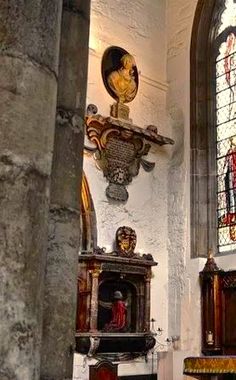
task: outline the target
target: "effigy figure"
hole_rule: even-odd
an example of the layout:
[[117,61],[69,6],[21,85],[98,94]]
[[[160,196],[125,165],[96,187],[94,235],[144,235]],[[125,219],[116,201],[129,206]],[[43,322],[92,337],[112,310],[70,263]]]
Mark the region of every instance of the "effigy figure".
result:
[[107,83],[109,87],[115,95],[118,102],[123,103],[127,103],[132,101],[136,95],[137,91],[137,85],[135,81],[133,66],[134,67],[136,66],[135,61],[133,56],[127,53],[123,55],[120,61],[122,67],[118,69],[111,72],[107,79]]
[[119,332],[124,330],[127,326],[127,311],[126,304],[123,300],[122,292],[118,291],[114,291],[114,300],[112,304],[111,303],[99,301],[100,305],[103,307],[107,308],[111,308],[112,314],[112,318],[110,322],[105,325],[104,330],[104,331],[108,332]]

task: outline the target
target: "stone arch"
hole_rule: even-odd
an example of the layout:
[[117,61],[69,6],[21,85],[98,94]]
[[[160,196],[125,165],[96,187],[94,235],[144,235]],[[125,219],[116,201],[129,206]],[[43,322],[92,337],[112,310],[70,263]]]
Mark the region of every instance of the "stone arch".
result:
[[225,3],[220,0],[199,0],[197,6],[192,31],[190,55],[190,138],[191,160],[191,170],[190,174],[191,182],[191,257],[206,256],[209,248],[212,248],[216,253],[217,247],[216,194],[216,149],[215,144],[216,138],[215,133],[215,118],[214,105],[215,107],[214,90],[215,82],[212,80],[214,72],[214,40],[216,31],[219,25],[221,15],[225,7]]

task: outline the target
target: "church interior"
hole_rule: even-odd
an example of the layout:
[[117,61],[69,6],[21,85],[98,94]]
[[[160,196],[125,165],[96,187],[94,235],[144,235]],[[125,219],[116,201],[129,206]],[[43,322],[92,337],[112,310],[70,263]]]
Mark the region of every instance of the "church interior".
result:
[[236,380],[236,0],[132,0],[8,0],[0,2],[0,248],[1,255],[0,330],[0,380]]

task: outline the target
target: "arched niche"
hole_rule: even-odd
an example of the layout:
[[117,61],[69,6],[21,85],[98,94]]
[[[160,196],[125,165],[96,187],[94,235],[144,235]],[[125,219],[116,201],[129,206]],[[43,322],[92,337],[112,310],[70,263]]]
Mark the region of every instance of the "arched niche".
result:
[[[137,288],[132,282],[125,279],[119,279],[121,278],[114,279],[114,274],[111,275],[113,276],[109,276],[103,280],[99,286],[98,295],[99,300],[106,304],[112,304],[113,298],[115,291],[120,291],[126,304],[127,324],[124,331],[127,332],[136,332],[139,326],[138,325],[139,305],[137,305],[137,299],[138,295]],[[98,304],[98,330],[103,331],[105,327],[110,321],[112,316],[112,312],[111,307],[104,307],[104,305]]]

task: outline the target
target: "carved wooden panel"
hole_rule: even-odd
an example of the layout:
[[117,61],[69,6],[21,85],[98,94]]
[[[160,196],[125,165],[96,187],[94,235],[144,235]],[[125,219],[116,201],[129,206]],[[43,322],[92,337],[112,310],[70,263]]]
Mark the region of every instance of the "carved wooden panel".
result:
[[233,272],[228,272],[224,273],[222,280],[222,311],[223,333],[223,349],[225,354],[231,354],[236,355],[236,271],[231,271]]
[[213,271],[204,271],[200,273],[201,281],[202,316],[202,350],[204,354],[210,354],[236,355],[236,276],[236,271],[225,272],[220,270],[215,270]]
[[108,361],[102,361],[94,365],[89,366],[89,380],[116,380],[118,379],[117,372],[117,364],[115,364],[115,365]]

